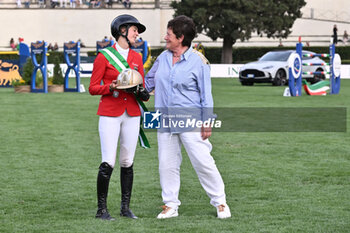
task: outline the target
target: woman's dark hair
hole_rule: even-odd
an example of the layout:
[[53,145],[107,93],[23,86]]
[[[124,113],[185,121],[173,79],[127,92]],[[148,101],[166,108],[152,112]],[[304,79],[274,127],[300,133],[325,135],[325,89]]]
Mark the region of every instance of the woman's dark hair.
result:
[[169,21],[167,27],[168,28],[172,29],[173,33],[175,34],[176,38],[180,38],[183,34],[184,40],[182,41],[182,45],[190,47],[192,41],[196,35],[196,30],[195,25],[192,19],[184,15],[180,15]]

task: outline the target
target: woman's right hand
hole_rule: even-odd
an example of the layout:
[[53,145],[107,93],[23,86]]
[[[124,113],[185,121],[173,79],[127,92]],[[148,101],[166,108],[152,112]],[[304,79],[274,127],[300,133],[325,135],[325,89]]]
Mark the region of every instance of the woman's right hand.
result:
[[111,84],[109,86],[110,92],[112,92],[120,85],[117,84],[117,80],[113,80]]

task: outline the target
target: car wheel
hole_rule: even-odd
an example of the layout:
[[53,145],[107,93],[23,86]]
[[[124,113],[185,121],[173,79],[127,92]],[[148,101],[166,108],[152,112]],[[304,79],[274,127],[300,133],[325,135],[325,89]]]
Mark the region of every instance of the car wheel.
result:
[[[311,84],[313,84],[323,80],[325,80],[325,75],[321,74],[314,74],[314,76],[312,80],[311,79]],[[316,72],[321,72],[324,70],[321,68],[317,68]]]
[[273,85],[276,86],[283,86],[287,84],[287,79],[286,72],[284,70],[280,69],[281,70],[278,70],[273,81]]
[[252,81],[242,80],[241,83],[243,86],[253,86],[254,84],[254,82]]

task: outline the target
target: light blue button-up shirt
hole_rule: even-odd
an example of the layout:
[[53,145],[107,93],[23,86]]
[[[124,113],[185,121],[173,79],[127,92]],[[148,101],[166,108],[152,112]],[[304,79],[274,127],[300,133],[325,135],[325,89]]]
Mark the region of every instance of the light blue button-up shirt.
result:
[[190,47],[184,54],[182,54],[179,62],[172,65],[173,52],[167,50],[160,54],[151,69],[147,74],[145,80],[146,89],[150,92],[155,89],[155,108],[213,108],[213,101],[211,91],[210,66],[205,62],[204,58]]
[[[173,65],[173,53],[167,50],[160,54],[150,71],[146,74],[145,81],[146,88],[149,92],[155,89],[155,108],[162,113],[163,121],[161,132],[167,132],[178,133],[196,130],[200,130],[200,128],[193,126],[186,126],[182,127],[176,123],[183,122],[188,122],[194,119],[204,121],[214,118],[213,109],[213,100],[211,92],[211,88],[210,67],[205,57],[190,47],[184,54],[182,54],[179,61]],[[175,123],[170,125],[170,121]]]

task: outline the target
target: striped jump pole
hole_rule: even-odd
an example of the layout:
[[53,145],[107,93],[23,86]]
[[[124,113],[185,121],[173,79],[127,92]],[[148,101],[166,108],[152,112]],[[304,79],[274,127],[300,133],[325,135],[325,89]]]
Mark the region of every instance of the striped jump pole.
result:
[[330,54],[326,54],[322,53],[324,54],[303,54],[303,57],[321,57],[326,58],[332,56]]
[[328,66],[332,63],[302,63],[303,66]]
[[309,75],[317,74],[324,75],[331,74],[331,72],[317,71],[315,72],[302,72],[302,74]]

